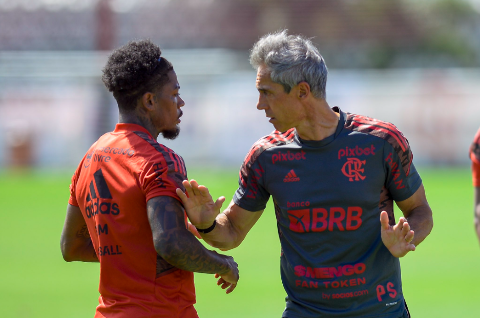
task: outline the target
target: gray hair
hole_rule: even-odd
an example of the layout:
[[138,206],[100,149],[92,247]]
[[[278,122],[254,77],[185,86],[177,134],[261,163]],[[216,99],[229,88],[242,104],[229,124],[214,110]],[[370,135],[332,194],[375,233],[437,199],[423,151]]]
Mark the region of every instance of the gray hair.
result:
[[283,30],[263,36],[260,40],[255,43],[251,51],[250,58],[250,63],[256,70],[261,65],[265,65],[270,72],[271,80],[282,85],[286,93],[290,92],[292,88],[301,82],[307,82],[314,97],[326,99],[326,84],[328,71],[324,60],[317,49],[310,40],[299,35],[288,35],[287,30]]

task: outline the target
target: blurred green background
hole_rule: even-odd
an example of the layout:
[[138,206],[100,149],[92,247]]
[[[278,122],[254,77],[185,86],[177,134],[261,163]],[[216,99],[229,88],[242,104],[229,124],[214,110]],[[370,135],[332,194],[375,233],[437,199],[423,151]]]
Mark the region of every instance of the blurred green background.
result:
[[[99,264],[64,262],[60,253],[59,240],[69,193],[68,188],[71,172],[37,171],[9,172],[0,172],[0,259],[0,317],[70,317],[93,317],[98,297]],[[470,171],[466,168],[429,169],[418,167],[426,188],[427,196],[434,213],[434,230],[418,249],[401,260],[404,292],[413,317],[473,317],[479,317],[478,307],[480,255],[473,227],[473,194]],[[213,275],[196,274],[197,308],[200,317],[246,317],[259,318],[280,317],[283,310],[285,293],[281,284],[279,262],[280,250],[273,207],[269,205],[261,218],[251,231],[240,247],[227,253],[234,256],[240,267],[241,277],[237,289],[227,296],[217,285]],[[197,168],[189,170],[189,176],[208,186],[215,198],[224,194],[229,201],[236,188],[238,171],[232,169],[214,169],[208,170]]]
[[[262,114],[255,109],[258,93],[255,88],[255,72],[248,63],[249,49],[260,36],[284,28],[290,32],[311,37],[325,59],[330,71],[327,88],[328,102],[350,112],[369,116],[394,123],[409,140],[433,210],[435,226],[432,233],[417,251],[402,259],[404,292],[413,317],[480,317],[477,298],[480,293],[480,260],[479,245],[473,229],[473,192],[467,152],[480,122],[480,0],[167,0],[0,0],[0,317],[93,317],[98,300],[99,264],[64,262],[60,252],[59,241],[69,194],[70,177],[84,153],[100,135],[113,129],[118,117],[116,103],[100,81],[101,71],[109,52],[133,39],[148,38],[162,47],[162,54],[174,64],[186,103],[180,137],[174,141],[159,140],[183,156],[189,169],[189,176],[208,186],[215,197],[225,195],[229,201],[237,186],[238,166],[252,144],[273,129]],[[234,256],[240,267],[241,280],[233,294],[225,295],[212,275],[196,274],[197,309],[201,317],[281,317],[285,294],[280,279],[280,249],[273,209],[271,204],[240,247],[227,253]]]

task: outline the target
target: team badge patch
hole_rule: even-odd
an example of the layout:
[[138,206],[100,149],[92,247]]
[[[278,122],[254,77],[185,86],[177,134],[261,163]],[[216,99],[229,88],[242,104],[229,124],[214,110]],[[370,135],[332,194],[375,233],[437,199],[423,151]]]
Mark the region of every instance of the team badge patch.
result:
[[346,162],[343,166],[341,170],[343,174],[347,177],[348,177],[350,182],[356,181],[365,180],[366,176],[362,175],[364,174],[364,170],[363,166],[366,164],[366,160],[361,160],[357,158],[353,157],[347,158]]

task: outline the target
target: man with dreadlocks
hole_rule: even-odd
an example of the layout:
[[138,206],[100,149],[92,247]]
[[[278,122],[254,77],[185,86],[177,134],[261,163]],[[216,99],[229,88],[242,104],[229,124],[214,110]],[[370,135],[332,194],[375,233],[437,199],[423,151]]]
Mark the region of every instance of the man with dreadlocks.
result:
[[194,307],[195,299],[193,272],[210,273],[220,277],[219,284],[230,293],[236,286],[239,277],[237,265],[232,258],[206,249],[189,230],[184,209],[175,189],[179,187],[183,189],[182,181],[188,178],[183,159],[173,151],[156,141],[159,134],[168,139],[174,139],[179,133],[179,124],[184,102],[179,95],[180,86],[172,64],[162,56],[160,48],[148,40],[128,43],[111,54],[103,71],[102,80],[117,102],[119,109],[119,121],[114,131],[103,135],[92,145],[83,158],[73,176],[70,187],[70,197],[61,239],[61,250],[65,261],[100,262],[99,304],[94,317],[198,317]]

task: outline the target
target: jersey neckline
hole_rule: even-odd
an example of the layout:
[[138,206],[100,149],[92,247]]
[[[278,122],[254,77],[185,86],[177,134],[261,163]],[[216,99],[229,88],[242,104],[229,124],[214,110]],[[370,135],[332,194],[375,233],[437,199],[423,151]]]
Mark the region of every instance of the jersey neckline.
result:
[[340,115],[337,127],[335,133],[321,140],[304,140],[300,138],[296,130],[295,131],[295,138],[296,142],[306,146],[312,147],[316,148],[325,146],[329,144],[335,140],[342,130],[344,126],[345,122],[345,115],[341,110],[339,107],[335,106],[336,107],[332,107],[332,110]]
[[141,125],[129,123],[117,123],[113,132],[114,133],[129,132],[140,131],[146,133],[152,138],[153,138],[149,131]]

